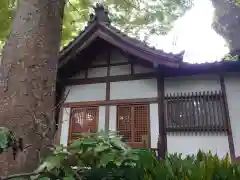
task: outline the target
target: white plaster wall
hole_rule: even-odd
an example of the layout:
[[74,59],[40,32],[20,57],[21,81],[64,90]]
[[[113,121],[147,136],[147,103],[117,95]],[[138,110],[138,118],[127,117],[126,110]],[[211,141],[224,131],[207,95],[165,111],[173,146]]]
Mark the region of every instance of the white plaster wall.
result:
[[227,136],[223,135],[167,135],[167,144],[168,152],[171,153],[182,153],[183,155],[187,155],[196,154],[200,148],[203,152],[208,152],[210,151],[214,154],[216,154],[216,152],[219,157],[224,157],[228,152],[229,154],[229,145]]
[[109,119],[109,130],[112,131],[116,131],[117,123],[116,125],[117,121],[117,107],[115,106],[110,106],[109,110],[110,108]]
[[107,67],[99,67],[97,68],[92,68],[88,69],[88,74],[87,78],[102,77],[106,77],[107,75]]
[[99,109],[99,114],[98,127],[98,131],[104,131],[105,129],[105,113],[106,107],[104,106],[100,106]]
[[62,145],[67,146],[68,140],[69,126],[69,122],[71,109],[69,108],[63,108],[62,111],[63,111],[62,114],[63,112],[62,120],[59,122],[63,123],[61,125],[62,127],[61,128],[60,143]]
[[131,65],[130,64],[128,65],[111,66],[110,68],[110,76],[125,75],[131,74]]
[[157,148],[158,137],[159,133],[159,126],[158,109],[158,105],[157,103],[154,103],[150,104],[150,131],[151,137],[150,135],[151,139],[151,148]]
[[146,79],[144,80],[139,80],[127,81],[115,82],[111,82],[110,87],[110,99],[129,99],[142,98],[146,98],[157,97],[157,80],[155,79]]
[[149,68],[139,65],[135,64],[133,67],[134,74],[145,73],[154,72],[154,69],[153,68]]
[[231,126],[232,130],[234,144],[235,148],[235,152],[236,156],[240,156],[240,83],[239,74],[234,74],[236,75],[231,75],[225,76],[225,82],[226,92],[229,110],[229,114],[231,122]]
[[207,75],[205,76],[199,76],[185,77],[169,78],[165,78],[165,94],[172,93],[196,92],[209,91],[220,91],[221,89],[219,76],[215,75]]
[[[211,134],[207,135],[200,135],[194,136],[196,135],[186,134],[182,135],[178,134],[176,135],[168,134],[167,139],[168,148],[168,152],[173,153],[177,152],[178,153],[183,153],[184,155],[196,153],[200,147],[204,151],[211,151],[218,154],[220,157],[225,156],[228,151],[229,153],[229,146],[228,139],[226,135],[215,135]],[[165,95],[169,93],[184,93],[192,92],[215,91],[220,91],[221,89],[220,80],[219,76],[215,75],[207,75],[203,76],[182,77],[172,78],[165,78]]]
[[66,102],[73,102],[90,101],[105,100],[106,94],[106,83],[99,83],[97,84],[93,84],[79,85],[67,86],[65,92],[65,96],[69,90],[69,93],[65,101]]

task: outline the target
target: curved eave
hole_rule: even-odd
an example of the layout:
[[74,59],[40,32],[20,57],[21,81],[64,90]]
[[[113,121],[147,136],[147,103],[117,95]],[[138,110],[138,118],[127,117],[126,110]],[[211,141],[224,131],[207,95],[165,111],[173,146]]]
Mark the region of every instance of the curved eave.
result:
[[83,49],[87,48],[96,38],[100,38],[130,54],[150,62],[154,64],[155,65],[162,65],[173,68],[178,68],[181,61],[181,59],[173,56],[168,56],[165,54],[146,46],[143,46],[139,40],[139,43],[129,40],[130,38],[126,36],[126,37],[110,28],[109,26],[95,22],[94,23],[89,25],[76,39],[60,52],[59,63],[59,68],[61,68],[67,63],[75,56],[80,53]]

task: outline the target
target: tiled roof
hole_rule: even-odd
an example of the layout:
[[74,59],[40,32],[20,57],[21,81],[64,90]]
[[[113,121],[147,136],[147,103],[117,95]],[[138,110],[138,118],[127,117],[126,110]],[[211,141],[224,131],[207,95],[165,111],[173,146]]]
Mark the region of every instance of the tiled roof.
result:
[[[146,44],[146,43],[135,38],[133,38],[124,33],[120,30],[110,24],[108,19],[107,12],[101,5],[97,4],[95,10],[95,14],[97,15],[90,14],[90,19],[87,26],[80,32],[78,36],[73,39],[70,43],[61,50],[60,54],[60,58],[74,47],[77,42],[81,39],[83,35],[95,26],[100,26],[106,30],[107,30],[125,41],[134,46],[136,46],[136,48],[139,48],[148,53],[152,53],[155,56],[159,56],[159,60],[161,57],[166,59],[166,61],[182,62],[183,58],[184,52],[178,53],[180,54],[167,53],[162,50],[151,47]],[[105,15],[106,22],[103,22],[104,17],[103,16]],[[97,11],[99,7],[100,9],[101,10]],[[98,17],[99,15],[101,19]],[[100,11],[103,10],[102,12]]]

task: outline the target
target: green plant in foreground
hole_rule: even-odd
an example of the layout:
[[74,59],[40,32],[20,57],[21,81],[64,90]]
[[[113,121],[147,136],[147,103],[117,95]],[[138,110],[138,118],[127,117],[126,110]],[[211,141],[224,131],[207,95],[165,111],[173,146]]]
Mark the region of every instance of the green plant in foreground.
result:
[[53,149],[52,154],[47,157],[35,172],[28,174],[17,175],[1,179],[10,179],[24,177],[28,179],[49,180],[55,179],[64,180],[82,179],[87,180],[135,180],[157,180],[161,179],[166,180],[230,180],[240,180],[240,166],[236,164],[231,164],[228,154],[225,158],[221,159],[211,153],[204,153],[200,151],[195,155],[183,157],[181,154],[168,154],[164,160],[158,161],[154,154],[149,149],[132,149],[125,144],[114,132],[107,135],[103,133],[97,133],[95,134],[83,134],[81,139],[76,140],[68,147],[59,146]]

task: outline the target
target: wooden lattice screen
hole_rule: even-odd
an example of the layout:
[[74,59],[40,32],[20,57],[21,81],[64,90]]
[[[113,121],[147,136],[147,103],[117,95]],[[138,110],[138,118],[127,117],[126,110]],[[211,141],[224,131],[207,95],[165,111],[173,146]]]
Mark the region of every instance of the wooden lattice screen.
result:
[[228,128],[226,115],[226,111],[222,92],[199,92],[197,93],[192,93],[172,94],[168,94],[165,98],[166,106],[165,104],[166,110],[166,128],[168,132],[175,132],[179,131],[190,132],[227,132]]
[[96,106],[93,106],[89,107],[85,107],[73,108],[71,112],[71,117],[69,133],[69,140],[71,141],[80,137],[80,133],[89,132],[97,132],[97,128],[99,113],[99,108]]
[[124,140],[128,142],[130,146],[134,147],[135,148],[148,146],[149,140],[149,114],[148,116],[149,110],[148,105],[142,104],[141,105],[137,104],[138,105],[121,105],[117,106],[117,130],[121,136],[123,136]]

